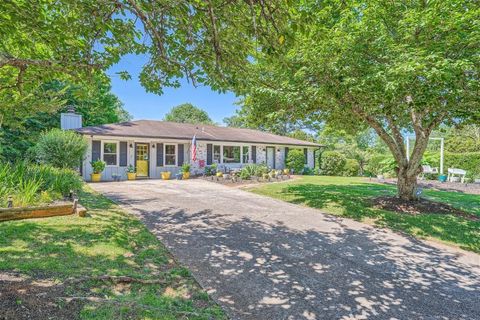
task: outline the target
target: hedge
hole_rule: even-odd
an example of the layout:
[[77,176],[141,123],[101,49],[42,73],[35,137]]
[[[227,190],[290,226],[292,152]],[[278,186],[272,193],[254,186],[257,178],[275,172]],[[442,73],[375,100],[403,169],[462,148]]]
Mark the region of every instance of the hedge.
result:
[[326,151],[321,154],[322,159],[321,163],[321,167],[320,167],[322,175],[341,175],[345,166],[346,162],[346,157],[342,153],[335,151]]

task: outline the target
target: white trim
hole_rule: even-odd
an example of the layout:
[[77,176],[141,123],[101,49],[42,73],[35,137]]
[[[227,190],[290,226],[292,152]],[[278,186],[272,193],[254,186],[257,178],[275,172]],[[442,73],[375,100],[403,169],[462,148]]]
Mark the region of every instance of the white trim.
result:
[[106,165],[106,167],[119,167],[119,145],[120,141],[106,140],[101,140],[101,160],[105,162],[104,157],[104,147],[105,143],[109,143],[116,144],[116,164],[114,165]]
[[[164,167],[177,167],[178,165],[178,144],[174,143],[164,143],[163,146],[163,160]],[[167,165],[166,162],[166,155],[167,157],[166,151],[166,147],[167,145],[176,147],[175,148],[175,164],[173,165]]]

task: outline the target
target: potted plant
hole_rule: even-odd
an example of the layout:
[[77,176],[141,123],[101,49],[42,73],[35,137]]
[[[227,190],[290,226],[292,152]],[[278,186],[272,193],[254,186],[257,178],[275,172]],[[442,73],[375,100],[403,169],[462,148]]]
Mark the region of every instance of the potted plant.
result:
[[171,176],[171,172],[169,171],[163,171],[165,172],[161,172],[161,176],[163,180],[169,180]]
[[106,164],[105,162],[100,160],[96,160],[96,161],[91,162],[93,173],[91,174],[91,178],[92,182],[100,182],[101,180],[101,173],[104,171]]
[[182,173],[183,173],[182,177],[185,181],[185,179],[189,179],[190,175],[190,171],[191,165],[187,163],[184,163],[181,168]]
[[136,178],[136,171],[134,166],[130,164],[127,168],[126,170],[127,174],[127,179],[130,180],[135,180]]
[[210,169],[211,175],[215,175],[217,172],[218,165],[217,163],[213,163],[210,167]]

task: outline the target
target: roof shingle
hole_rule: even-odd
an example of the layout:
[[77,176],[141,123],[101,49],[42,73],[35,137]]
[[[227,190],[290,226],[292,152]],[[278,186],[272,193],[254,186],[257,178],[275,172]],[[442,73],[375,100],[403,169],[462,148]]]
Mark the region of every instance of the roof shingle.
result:
[[288,145],[301,146],[318,147],[322,145],[310,142],[251,129],[224,127],[209,125],[168,122],[164,121],[144,120],[135,121],[80,128],[75,131],[85,135],[115,136],[126,137],[156,138],[177,139],[187,140],[192,139],[193,135],[196,135],[197,140],[239,142]]

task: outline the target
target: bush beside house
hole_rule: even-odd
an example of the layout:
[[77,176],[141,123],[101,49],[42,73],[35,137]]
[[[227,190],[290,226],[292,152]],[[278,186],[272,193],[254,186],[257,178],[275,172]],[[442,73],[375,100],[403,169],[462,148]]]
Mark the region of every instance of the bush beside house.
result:
[[86,140],[80,135],[72,131],[66,131],[58,129],[53,129],[42,134],[34,147],[33,152],[36,160],[41,163],[51,165],[58,168],[66,168],[75,169],[79,167],[81,159],[84,157],[88,147]]
[[298,149],[293,149],[288,152],[288,154],[285,163],[287,168],[289,169],[293,169],[294,173],[299,174],[303,172],[305,165],[305,155],[303,151]]

